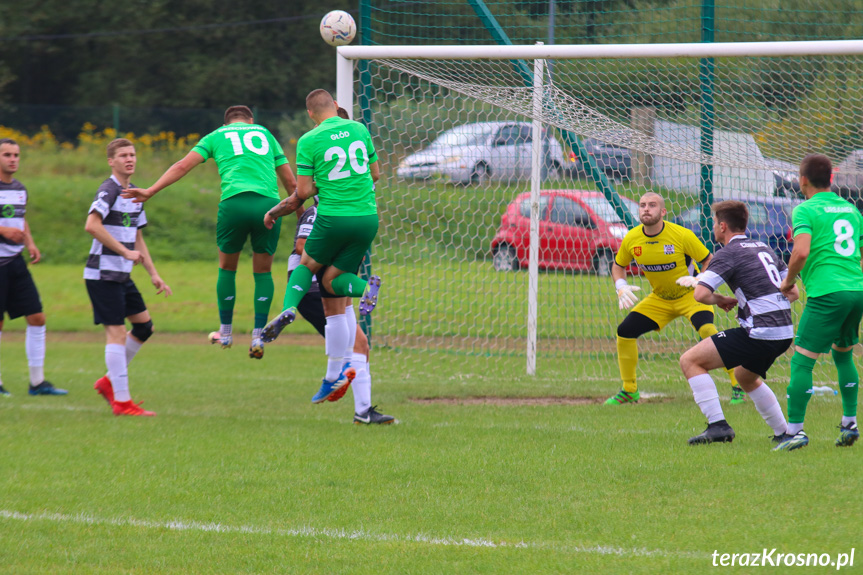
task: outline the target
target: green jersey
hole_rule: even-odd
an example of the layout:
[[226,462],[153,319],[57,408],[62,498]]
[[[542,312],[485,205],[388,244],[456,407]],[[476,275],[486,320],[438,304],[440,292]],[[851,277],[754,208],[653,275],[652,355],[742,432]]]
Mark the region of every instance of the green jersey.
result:
[[313,176],[318,191],[319,199],[318,214],[329,216],[364,216],[377,214],[374,186],[369,167],[378,159],[368,131],[360,122],[333,117],[325,120],[313,130],[303,135],[297,143],[297,175]]
[[834,193],[829,191],[818,193],[808,200],[794,208],[792,216],[794,238],[800,234],[811,234],[810,252],[801,274],[808,297],[817,297],[841,291],[863,291],[863,271],[861,271],[861,254],[860,250],[863,245],[863,217],[854,205],[844,200]]
[[198,153],[205,159],[213,158],[218,168],[221,180],[221,201],[244,192],[253,192],[269,197],[279,199],[278,183],[275,168],[287,163],[283,150],[272,134],[263,126],[241,122],[236,122],[222,127],[205,136],[191,150]]

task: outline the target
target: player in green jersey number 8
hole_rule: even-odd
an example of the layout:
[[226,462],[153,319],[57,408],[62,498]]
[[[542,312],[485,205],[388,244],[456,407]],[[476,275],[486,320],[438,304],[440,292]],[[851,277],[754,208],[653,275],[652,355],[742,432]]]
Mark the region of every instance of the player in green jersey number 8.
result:
[[857,343],[863,308],[863,273],[861,267],[861,242],[863,238],[863,218],[854,205],[844,200],[831,191],[832,165],[827,156],[812,154],[803,159],[800,169],[800,188],[807,200],[795,208],[792,215],[794,242],[787,275],[780,288],[786,295],[793,289],[799,272],[809,297],[800,320],[795,340],[795,352],[791,360],[791,379],[787,389],[788,435],[774,450],[787,451],[804,447],[810,443],[803,426],[807,405],[812,393],[813,371],[817,358],[823,353],[830,352],[836,366],[843,407],[839,438],[834,443],[838,446],[852,446],[859,437],[856,417],[859,375],[853,360],[853,346]]
[[247,238],[251,238],[253,254],[252,264],[255,284],[254,303],[254,326],[249,354],[251,358],[262,359],[264,349],[260,333],[267,320],[274,292],[271,268],[279,237],[279,226],[267,228],[262,224],[262,216],[279,202],[278,180],[290,194],[296,187],[296,180],[279,143],[265,127],[255,124],[251,110],[245,106],[231,106],[225,113],[224,125],[201,139],[186,156],[168,169],[153,186],[147,189],[128,189],[122,196],[134,198],[136,202],[144,202],[162,189],[176,182],[209,158],[213,158],[219,170],[222,191],[217,220],[217,242],[219,250],[219,272],[216,292],[221,326],[218,339],[223,349],[231,347],[233,311],[236,297],[236,272],[241,252]]
[[379,177],[378,158],[368,130],[360,123],[338,117],[338,105],[327,91],[319,89],[311,92],[306,99],[307,112],[317,126],[301,137],[297,145],[298,188],[296,193],[281,202],[265,215],[264,224],[271,227],[279,217],[292,213],[308,198],[318,194],[319,203],[315,225],[306,243],[301,263],[290,276],[281,314],[268,323],[262,334],[263,341],[272,341],[296,316],[296,307],[310,287],[312,276],[319,273],[321,288],[338,297],[360,297],[360,315],[368,315],[375,307],[381,282],[378,276],[370,276],[368,283],[357,276],[358,269],[378,230],[378,218],[375,197],[375,183]]

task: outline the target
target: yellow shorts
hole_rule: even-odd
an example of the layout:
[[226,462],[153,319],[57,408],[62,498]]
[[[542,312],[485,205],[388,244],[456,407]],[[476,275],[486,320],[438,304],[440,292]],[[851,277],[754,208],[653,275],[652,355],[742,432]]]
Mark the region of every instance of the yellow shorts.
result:
[[639,313],[651,319],[658,325],[660,330],[670,322],[676,318],[683,316],[689,319],[695,314],[701,311],[715,312],[713,306],[708,305],[697,302],[692,295],[686,295],[675,300],[665,300],[651,293],[636,305],[631,311]]

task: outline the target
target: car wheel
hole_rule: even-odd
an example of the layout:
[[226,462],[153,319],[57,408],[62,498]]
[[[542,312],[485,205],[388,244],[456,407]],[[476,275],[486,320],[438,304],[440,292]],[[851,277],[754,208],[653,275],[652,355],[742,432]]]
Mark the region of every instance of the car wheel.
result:
[[493,254],[493,266],[496,271],[517,271],[520,267],[516,252],[514,248],[505,244],[501,244]]
[[597,275],[605,277],[610,276],[613,263],[614,263],[614,254],[609,250],[600,250],[594,258],[594,270]]
[[490,175],[490,171],[487,165],[483,163],[478,163],[474,168],[471,174],[471,179],[470,177],[471,184],[477,185],[486,183],[488,180]]

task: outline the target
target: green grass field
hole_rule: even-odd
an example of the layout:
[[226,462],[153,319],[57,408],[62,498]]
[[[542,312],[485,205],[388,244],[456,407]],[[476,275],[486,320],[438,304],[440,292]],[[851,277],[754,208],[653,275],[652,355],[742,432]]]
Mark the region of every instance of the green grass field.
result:
[[[832,445],[840,411],[838,399],[818,396],[811,401],[807,426],[813,444],[798,453],[771,453],[769,431],[750,404],[725,408],[738,436],[732,445],[689,448],[685,439],[703,429],[703,420],[671,357],[642,361],[656,398],[635,406],[612,409],[596,403],[617,385],[614,380],[569,378],[566,367],[548,366],[537,378],[488,376],[489,358],[426,354],[415,371],[400,371],[399,351],[385,348],[373,352],[373,401],[400,420],[399,425],[375,429],[352,425],[352,394],[338,403],[310,404],[325,362],[323,345],[301,321],[258,362],[247,359],[242,338],[230,352],[206,344],[205,335],[213,326],[211,264],[166,264],[162,271],[178,293],[165,301],[144,290],[159,330],[129,369],[133,397],[159,414],[153,419],[114,418],[91,385],[103,372],[103,341],[98,329],[90,329],[86,296],[72,266],[33,268],[50,309],[47,377],[71,391],[69,397],[27,397],[25,358],[21,321],[8,322],[1,348],[3,384],[15,395],[0,401],[3,447],[0,451],[0,529],[3,545],[1,573],[353,573],[371,570],[410,573],[705,573],[713,569],[712,553],[757,553],[775,548],[780,553],[848,553],[860,542],[855,519],[863,509],[856,475],[859,446],[839,450]],[[756,571],[789,572],[785,567]]]

